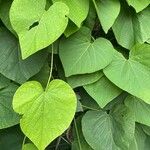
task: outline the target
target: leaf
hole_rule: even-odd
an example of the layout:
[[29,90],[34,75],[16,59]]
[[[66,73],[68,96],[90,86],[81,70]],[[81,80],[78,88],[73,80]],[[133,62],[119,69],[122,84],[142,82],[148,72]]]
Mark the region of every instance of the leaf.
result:
[[140,27],[142,36],[143,42],[148,41],[146,40],[150,39],[150,27],[149,29],[150,23],[150,14],[149,16],[150,12],[150,6],[148,7],[139,13],[138,14],[138,20],[140,24]]
[[101,38],[94,40],[94,42],[91,42],[91,38],[90,31],[88,28],[83,27],[80,31],[71,36],[70,38],[61,40],[60,45],[60,49],[59,53],[65,72],[66,77],[73,75],[80,74],[92,73],[100,70],[104,68],[112,61],[114,52],[114,49],[112,45],[107,39]]
[[0,148],[2,148],[4,150],[21,150],[22,145],[24,137],[24,136],[19,127],[20,126],[16,126],[2,130],[0,130]]
[[60,1],[66,4],[69,8],[69,13],[68,17],[80,28],[81,24],[86,18],[88,14],[89,8],[89,0],[81,0],[83,1],[79,0],[53,0],[51,1],[56,2]]
[[106,34],[110,28],[111,28],[114,23],[116,19],[119,14],[120,10],[120,4],[119,0],[94,0],[95,7],[100,21],[103,29],[105,32]]
[[134,7],[136,11],[136,12],[140,12],[141,11],[145,8],[150,4],[150,1],[148,0],[135,0],[137,1],[133,0],[127,0],[127,1],[129,5]]
[[12,0],[4,0],[6,1],[2,1],[0,5],[0,17],[3,22],[7,28],[8,29],[15,35],[16,35],[16,34],[13,29],[10,22],[9,13],[12,2]]
[[4,28],[0,29],[0,50],[1,48],[0,55],[0,73],[7,77],[8,78],[18,83],[22,83],[26,81],[31,77],[40,71],[40,70],[44,64],[47,57],[47,52],[41,52],[34,55],[25,60],[22,60],[20,55],[20,50],[18,40],[9,32],[5,29]]
[[[137,43],[143,43],[147,41],[150,37],[150,31],[149,27],[150,23],[150,14],[149,16],[150,11],[150,7],[143,11],[138,14],[137,14],[131,9],[130,11],[129,7],[124,6],[124,8],[122,5],[121,11],[113,26],[113,31],[117,40],[118,43],[125,48],[130,49]],[[129,11],[126,11],[127,10]]]
[[15,113],[12,107],[12,102],[13,96],[17,88],[17,86],[13,84],[12,84],[7,87],[1,90],[0,91],[0,129],[7,128],[15,125],[19,123],[20,118],[18,114]]
[[93,83],[100,79],[103,74],[101,74],[103,73],[99,71],[94,73],[89,74],[77,75],[71,76],[67,78],[67,82],[69,83],[72,88],[74,88],[85,85]]
[[28,143],[24,145],[22,150],[38,150],[35,146],[35,145],[31,143]]
[[142,43],[142,38],[140,34],[140,27],[138,23],[138,20],[135,13],[132,11],[125,11],[130,8],[123,7],[122,6],[121,11],[112,28],[118,43],[125,48],[129,49],[138,42]]
[[149,136],[150,136],[150,126],[143,125],[141,126],[144,132]]
[[134,135],[134,121],[132,115],[125,106],[118,106],[114,111],[112,115],[110,113],[110,115],[102,111],[89,111],[83,116],[82,123],[82,128],[83,134],[86,140],[91,147],[95,150],[118,150],[122,149],[124,150],[128,149],[129,145],[129,144],[132,140]]
[[[128,60],[124,58],[122,54],[116,52],[116,55],[114,59],[110,65],[104,69],[104,73],[109,80],[122,89],[135,96],[141,99],[145,102],[149,104],[150,104],[150,74],[149,61],[150,45],[146,44],[144,44],[140,46],[135,47],[137,48],[135,49],[133,47],[133,52],[133,54],[131,49],[130,54],[130,55]],[[142,53],[141,52],[141,50],[143,53],[138,61],[137,58],[138,54]],[[144,52],[142,47],[147,48],[144,50]],[[148,62],[146,63],[144,65],[144,62]],[[136,52],[134,52],[135,50],[136,50]]]
[[85,85],[84,88],[91,97],[98,103],[101,108],[105,107],[107,104],[119,95],[121,94],[122,90],[117,87],[113,84],[104,76],[102,76],[99,80],[91,84]]
[[5,77],[1,74],[0,75],[0,89],[4,88],[9,85],[10,81],[10,80]]
[[72,149],[70,150],[93,150],[87,143],[84,138],[82,131],[81,121],[81,117],[79,117],[75,120],[74,121],[73,133],[74,141],[72,143]]
[[130,145],[129,150],[149,150],[150,144],[150,139],[143,131],[141,127],[137,126],[136,125],[135,132],[135,136],[134,140]]
[[[65,30],[68,23],[68,19],[66,16],[69,12],[68,8],[64,3],[58,2],[54,4],[46,11],[45,8],[46,4],[46,0],[38,0],[34,1],[28,0],[14,0],[11,7],[10,12],[10,18],[13,28],[17,33],[19,37],[20,45],[21,46],[22,58],[24,59],[35,53],[40,50],[48,46],[58,39],[64,31]],[[54,20],[56,21],[51,21]]]
[[150,116],[149,118],[150,110],[150,105],[137,98],[132,96],[128,96],[125,101],[125,105],[134,113],[135,117],[135,121],[146,125],[149,126],[150,126]]
[[44,92],[44,90],[39,82],[34,81],[30,81],[23,84],[16,92],[13,99],[13,106],[14,110],[20,114],[24,115],[23,116],[20,122],[21,128],[22,130],[25,134],[40,150],[44,150],[48,144],[63,133],[69,126],[74,116],[76,109],[76,97],[74,93],[68,84],[61,80],[53,80],[48,86],[48,87]]

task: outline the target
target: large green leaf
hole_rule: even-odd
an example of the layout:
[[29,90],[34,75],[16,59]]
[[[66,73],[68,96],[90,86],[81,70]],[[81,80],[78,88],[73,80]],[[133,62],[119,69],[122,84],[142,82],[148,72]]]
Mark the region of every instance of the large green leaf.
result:
[[135,117],[135,121],[146,125],[150,126],[150,115],[149,117],[150,111],[150,105],[137,98],[132,96],[128,96],[125,101],[126,106],[129,107],[130,110],[134,113]]
[[12,107],[12,102],[13,96],[17,88],[17,86],[13,84],[12,84],[7,87],[1,90],[0,91],[0,129],[6,128],[10,127],[19,123],[20,118],[18,114],[14,112],[14,111]]
[[91,34],[89,29],[84,27],[78,32],[71,36],[70,38],[61,40],[60,46],[60,50],[59,52],[60,56],[65,72],[65,74],[67,77],[72,75],[81,74],[92,73],[100,70],[107,66],[112,60],[113,59],[114,49],[112,45],[107,39],[101,38],[95,39],[93,43],[91,40]]
[[102,77],[98,80],[98,81],[91,84],[85,85],[84,88],[91,97],[98,103],[101,108],[105,107],[107,104],[119,95],[121,94],[122,90],[117,87],[112,83],[104,76]]
[[72,149],[70,150],[93,150],[87,143],[85,140],[84,135],[83,137],[81,122],[82,117],[79,117],[75,120],[74,121],[73,134],[74,140],[72,144]]
[[86,140],[89,144],[94,150],[120,150],[120,149],[124,150],[128,149],[130,143],[133,139],[134,135],[134,130],[135,126],[134,121],[132,114],[133,113],[130,113],[126,107],[120,105],[120,106],[117,107],[111,115],[107,114],[106,112],[98,111],[89,111],[83,116],[82,123],[82,128],[83,134]]
[[79,27],[81,26],[81,24],[86,18],[88,14],[89,8],[89,0],[53,0],[51,1],[56,2],[60,1],[65,3],[69,8],[69,13],[68,17]]
[[104,31],[105,31],[106,34],[110,28],[111,28],[114,23],[116,19],[119,14],[120,10],[120,4],[119,0],[94,0],[95,7],[100,21]]
[[134,7],[137,13],[138,12],[139,12],[145,8],[150,4],[150,1],[148,0],[127,0],[128,4]]
[[[123,57],[123,55],[117,52],[116,53],[116,57],[115,55],[114,59],[110,65],[104,69],[104,73],[109,80],[122,89],[135,96],[141,99],[147,103],[150,104],[150,61],[149,63],[150,57],[150,45],[148,44],[144,44],[136,46],[130,51],[130,55],[128,60]],[[144,49],[144,51],[142,47],[146,48]],[[142,55],[139,54],[142,53]],[[139,56],[141,57],[136,57]]]
[[30,81],[23,84],[16,92],[13,99],[13,107],[15,111],[23,115],[23,116],[20,122],[21,128],[22,130],[25,134],[40,150],[44,150],[45,147],[57,137],[61,135],[69,126],[74,116],[76,109],[76,97],[70,86],[63,81],[61,80],[54,80],[48,85],[48,89],[44,90],[39,82],[34,81]]
[[40,70],[44,64],[45,61],[47,57],[47,53],[45,52],[41,52],[34,55],[25,60],[22,60],[21,58],[19,45],[18,41],[10,32],[3,28],[1,29],[0,30],[0,73],[7,77],[8,78],[19,83],[22,83],[26,81],[31,77],[40,71]]
[[77,75],[71,76],[67,78],[67,82],[71,85],[72,88],[75,88],[81,86],[90,84],[95,82],[100,79],[103,75],[104,74],[100,71],[97,72],[89,74]]
[[[138,14],[136,14],[133,10],[128,7],[123,7],[123,5],[120,13],[113,26],[113,31],[117,40],[120,45],[128,49],[132,48],[136,43],[143,43],[149,39],[150,37],[150,31],[149,27],[150,23],[150,7],[143,11]],[[128,12],[127,10],[128,8]]]
[[15,126],[13,127],[1,130],[0,131],[0,148],[3,150],[21,150],[24,137],[24,136],[19,127],[20,126]]
[[68,23],[68,19],[66,16],[69,12],[68,8],[64,3],[58,2],[54,4],[46,11],[45,8],[46,4],[46,0],[18,0],[14,0],[11,7],[10,12],[10,18],[13,28],[17,33],[18,34],[21,48],[22,56],[24,60],[26,58],[38,51],[48,46],[60,37],[60,36],[64,31],[65,30]]

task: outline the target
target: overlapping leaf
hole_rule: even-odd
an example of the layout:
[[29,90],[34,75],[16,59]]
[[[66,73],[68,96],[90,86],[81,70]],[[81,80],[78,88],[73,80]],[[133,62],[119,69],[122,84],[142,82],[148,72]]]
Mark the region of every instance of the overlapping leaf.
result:
[[112,45],[108,40],[103,38],[99,38],[95,40],[92,43],[91,38],[91,34],[89,29],[87,28],[82,28],[79,32],[71,36],[70,38],[62,40],[60,44],[60,49],[59,53],[65,72],[65,74],[67,77],[72,75],[81,74],[92,73],[100,70],[104,68],[112,61],[114,52],[114,49]]
[[86,140],[91,147],[95,150],[113,150],[113,149],[117,150],[124,149],[124,150],[129,148],[130,143],[133,139],[134,135],[134,121],[133,116],[126,107],[120,105],[116,108],[115,108],[114,112],[110,115],[105,112],[101,111],[88,111],[84,116],[82,120],[82,128],[83,134]]
[[[88,14],[89,8],[89,0],[81,0],[83,1],[79,0],[51,0],[54,2],[60,2],[58,1],[65,3],[69,8],[69,13],[68,17],[79,27],[81,26],[81,24],[86,18]],[[72,24],[71,27],[73,26]]]
[[149,126],[150,126],[150,116],[149,118],[150,110],[150,105],[146,103],[145,103],[141,100],[137,98],[132,96],[128,96],[125,101],[126,106],[130,108],[130,110],[134,113],[135,117],[135,121],[146,125]]
[[2,74],[8,78],[19,83],[22,83],[26,81],[31,77],[40,71],[40,70],[44,64],[47,57],[47,53],[45,52],[41,52],[34,55],[30,57],[25,60],[22,60],[20,52],[20,49],[18,41],[15,36],[10,33],[10,32],[3,28],[1,29],[0,30],[0,73]]
[[142,10],[147,7],[150,3],[150,1],[148,0],[136,0],[138,1],[132,0],[127,0],[128,4],[134,7],[137,13],[138,12]]
[[95,7],[100,21],[103,28],[106,34],[110,28],[114,23],[116,19],[119,14],[120,10],[120,4],[119,0],[96,0],[96,1],[94,0]]
[[[146,44],[142,44],[142,45],[139,44],[133,48],[130,52],[130,54],[129,59],[124,58],[124,56],[118,52],[116,52],[116,55],[114,59],[110,65],[104,69],[104,73],[109,80],[122,89],[137,97],[141,99],[147,103],[150,104],[150,61],[149,63],[150,55],[150,45]],[[144,47],[144,51],[143,49]]]
[[[149,7],[138,14],[136,14],[133,10],[126,6],[122,6],[121,12],[120,13],[118,17],[113,26],[113,31],[117,40],[120,45],[128,49],[130,49],[137,43],[143,43],[147,41],[150,37],[150,31],[149,27],[150,23],[150,7]],[[129,9],[128,10],[128,11],[125,10]]]
[[63,33],[67,26],[68,22],[68,18],[65,16],[69,14],[69,8],[64,3],[60,2],[54,3],[47,11],[45,10],[46,4],[46,0],[14,0],[11,7],[10,14],[10,18],[13,28],[17,33],[19,37],[20,45],[21,46],[22,58],[24,59],[35,53],[40,50],[48,46],[58,39],[62,33]]

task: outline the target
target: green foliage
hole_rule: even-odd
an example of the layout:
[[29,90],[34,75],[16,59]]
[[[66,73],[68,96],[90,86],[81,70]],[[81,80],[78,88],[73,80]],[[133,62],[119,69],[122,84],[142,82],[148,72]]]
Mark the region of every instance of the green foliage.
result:
[[0,0],[0,150],[87,150],[150,150],[150,47],[150,0]]

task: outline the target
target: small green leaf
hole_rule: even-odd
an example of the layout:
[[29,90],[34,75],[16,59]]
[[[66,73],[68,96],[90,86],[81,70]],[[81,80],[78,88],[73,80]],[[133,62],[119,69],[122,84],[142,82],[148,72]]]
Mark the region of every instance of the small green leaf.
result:
[[23,84],[16,92],[13,99],[13,107],[15,111],[23,115],[23,116],[20,122],[21,128],[22,130],[25,134],[40,150],[44,150],[48,144],[63,133],[69,126],[74,116],[76,109],[76,97],[70,86],[68,84],[61,80],[53,80],[48,86],[48,87],[44,92],[44,90],[39,82],[34,81],[30,81]]
[[65,3],[69,8],[69,13],[68,17],[80,28],[81,24],[86,18],[88,14],[89,8],[89,0],[52,0],[53,2],[57,2],[59,1]]
[[119,14],[120,10],[120,4],[119,0],[95,0],[97,1],[93,0],[96,2],[94,2],[97,13],[102,26],[104,31],[105,31],[106,34],[110,28],[111,28],[114,23],[116,19]]
[[137,98],[132,96],[128,96],[125,101],[125,105],[134,113],[135,117],[135,121],[146,125],[149,126],[150,126],[150,116],[149,118],[150,110],[150,105]]
[[13,28],[17,33],[19,37],[20,45],[21,46],[22,58],[24,59],[35,53],[40,50],[48,46],[58,39],[65,30],[67,26],[68,22],[68,18],[66,16],[69,12],[68,8],[64,3],[58,2],[54,4],[46,11],[45,8],[46,4],[46,0],[32,0],[34,1],[28,0],[14,0],[11,7],[10,12],[10,18]]
[[67,82],[69,83],[72,88],[74,88],[85,85],[93,83],[100,79],[103,75],[104,74],[100,71],[97,72],[89,74],[77,75],[71,76],[67,78]]
[[136,12],[140,12],[141,11],[145,8],[150,4],[150,1],[148,0],[135,0],[137,1],[133,0],[127,0],[127,1],[129,5],[134,7],[136,11]]
[[70,38],[61,40],[60,45],[60,49],[59,53],[65,72],[65,74],[67,77],[72,75],[81,74],[92,73],[100,70],[104,68],[112,61],[114,52],[114,49],[112,45],[108,40],[103,38],[99,38],[93,41],[92,43],[91,39],[90,30],[87,28],[83,27],[80,31],[71,36]]
[[[144,45],[139,45],[134,48],[133,49],[133,54],[131,49],[130,54],[130,55],[128,60],[123,57],[123,55],[117,52],[116,51],[116,55],[114,58],[114,59],[110,65],[104,69],[104,73],[109,80],[122,89],[135,96],[141,99],[147,103],[150,104],[150,67],[149,63],[150,57],[150,45],[148,44],[142,44]],[[139,59],[137,56],[139,56],[140,55]],[[142,54],[142,55],[139,54],[143,53]],[[144,51],[143,49],[144,46]]]
[[0,129],[7,128],[15,125],[19,123],[20,117],[19,115],[15,113],[12,107],[12,102],[13,96],[17,88],[17,86],[13,84],[10,84],[9,86],[1,90],[0,91]]
[[94,83],[87,85],[84,86],[84,88],[91,97],[98,103],[101,108],[105,107],[107,104],[119,95],[121,94],[122,90],[117,87],[112,83],[104,76],[102,77],[97,81]]
[[15,36],[10,33],[10,32],[3,28],[1,29],[0,27],[0,73],[12,80],[19,83],[22,83],[26,81],[31,77],[38,73],[44,64],[47,57],[47,52],[45,52],[41,51],[41,52],[34,55],[30,57],[25,60],[22,60],[21,57],[19,43]]

